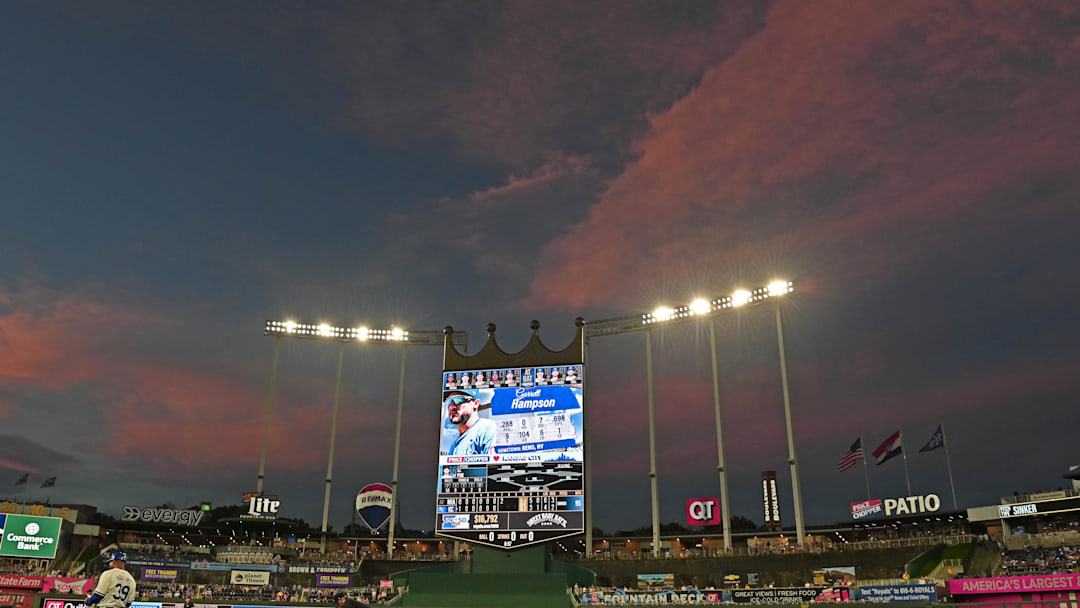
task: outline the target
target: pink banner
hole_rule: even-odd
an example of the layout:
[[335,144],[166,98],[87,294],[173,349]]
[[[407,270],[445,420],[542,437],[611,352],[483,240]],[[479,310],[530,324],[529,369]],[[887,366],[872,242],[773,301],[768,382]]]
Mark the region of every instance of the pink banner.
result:
[[1080,573],[1065,574],[1033,575],[1027,576],[988,578],[956,579],[948,581],[949,591],[952,595],[963,594],[986,594],[1028,592],[1080,590]]
[[46,577],[44,581],[43,593],[58,593],[87,595],[93,590],[95,582],[95,578],[72,578]]
[[26,576],[18,575],[8,575],[0,574],[0,588],[35,589],[41,589],[45,583],[45,579],[41,577]]

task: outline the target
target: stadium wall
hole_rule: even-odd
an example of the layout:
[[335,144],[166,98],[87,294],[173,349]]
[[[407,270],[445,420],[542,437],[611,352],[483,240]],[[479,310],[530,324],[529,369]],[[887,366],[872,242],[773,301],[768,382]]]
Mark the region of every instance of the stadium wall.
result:
[[604,586],[635,587],[638,573],[675,573],[676,586],[715,587],[724,587],[724,575],[739,574],[744,582],[746,573],[758,573],[760,585],[799,586],[812,580],[813,571],[825,567],[856,566],[856,578],[869,579],[897,578],[901,576],[907,563],[925,551],[925,547],[910,547],[842,552],[780,554],[707,558],[614,560],[584,560],[568,562],[596,572],[598,584]]

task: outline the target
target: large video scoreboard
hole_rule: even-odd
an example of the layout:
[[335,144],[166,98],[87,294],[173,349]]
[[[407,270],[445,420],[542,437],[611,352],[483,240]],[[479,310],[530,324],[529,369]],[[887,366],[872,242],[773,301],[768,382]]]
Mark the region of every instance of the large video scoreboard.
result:
[[436,534],[474,543],[509,549],[583,533],[584,527],[582,392],[583,365],[564,365],[447,371],[442,374],[442,397],[436,515]]

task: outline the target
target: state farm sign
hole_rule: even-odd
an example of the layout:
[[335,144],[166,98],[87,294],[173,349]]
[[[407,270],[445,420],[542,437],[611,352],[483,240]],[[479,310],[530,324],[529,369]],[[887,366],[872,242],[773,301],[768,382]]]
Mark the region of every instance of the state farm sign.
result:
[[43,577],[37,577],[17,575],[0,575],[0,588],[35,589],[40,589],[44,586],[45,580]]

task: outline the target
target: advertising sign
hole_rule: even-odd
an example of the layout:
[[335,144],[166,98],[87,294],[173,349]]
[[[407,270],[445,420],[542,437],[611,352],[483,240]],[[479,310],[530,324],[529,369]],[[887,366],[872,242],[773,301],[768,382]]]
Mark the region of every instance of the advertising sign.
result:
[[805,603],[815,601],[827,590],[820,587],[800,587],[796,588],[770,588],[748,589],[731,589],[731,600],[737,603]]
[[675,584],[675,578],[673,573],[668,573],[664,574],[637,574],[637,589],[673,588]]
[[0,589],[0,608],[31,608],[34,604],[35,594],[28,592],[19,592]]
[[95,583],[95,578],[73,578],[51,577],[45,577],[45,581],[42,590],[45,593],[58,593],[82,595],[87,595],[93,590]]
[[888,498],[884,500],[885,516],[916,514],[928,512],[935,512],[939,510],[941,505],[940,498],[935,494],[930,494],[923,496],[912,496],[894,499]]
[[246,585],[268,585],[270,581],[270,573],[266,571],[257,571],[233,570],[230,574],[230,578],[231,584]]
[[678,604],[720,604],[724,599],[725,592],[715,591],[705,591],[689,588],[684,590],[674,591],[632,591],[623,590],[588,592],[582,594],[582,603],[588,605],[655,605]]
[[282,502],[274,497],[266,496],[260,492],[244,492],[242,495],[242,502],[247,505],[247,511],[241,515],[241,518],[248,519],[276,519]]
[[948,582],[949,591],[951,595],[966,594],[984,594],[1053,591],[1080,591],[1080,573],[1070,573],[1068,574],[1057,574],[988,578],[953,579]]
[[318,574],[316,577],[316,587],[347,587],[351,586],[351,575],[324,574]]
[[877,602],[909,602],[913,601],[924,602],[937,602],[936,584],[918,584],[911,585],[862,586],[858,592],[861,600]]
[[123,510],[122,521],[150,523],[158,523],[190,527],[196,527],[204,516],[203,510],[183,510],[177,509],[124,506]]
[[583,367],[579,358],[576,364],[448,371],[442,375],[442,397],[437,485],[436,534],[505,549],[509,549],[578,534],[584,531],[582,388]]
[[840,567],[827,567],[814,570],[812,576],[813,585],[830,585],[839,584],[850,585],[854,583],[856,579],[854,566],[844,566]]
[[179,568],[141,567],[140,580],[145,581],[168,582],[175,582],[180,579],[181,571]]
[[1000,518],[1006,518],[1048,514],[1072,511],[1080,509],[1080,497],[1073,497],[1064,499],[1006,505],[999,505],[998,508]]
[[[80,600],[60,599],[45,599],[42,603],[42,608],[86,608],[84,603]],[[140,602],[134,602],[131,608],[137,608],[139,603]]]
[[44,584],[44,578],[31,576],[15,575],[0,574],[0,588],[21,589],[30,589],[39,590],[43,588]]
[[331,566],[289,565],[286,571],[291,574],[346,574],[354,572],[352,565]]
[[393,579],[381,579],[379,587],[381,589],[393,589]]
[[882,500],[878,499],[869,500],[851,503],[851,517],[856,520],[874,516],[881,516],[884,512],[884,506]]
[[762,471],[762,492],[765,527],[778,529],[782,527],[779,505],[777,484],[775,471]]
[[367,484],[357,493],[355,506],[357,514],[361,520],[370,530],[374,531],[379,529],[388,522],[393,500],[391,487],[381,483]]
[[0,514],[0,556],[46,559],[54,559],[57,552],[62,519],[51,517],[44,517],[15,514]]
[[715,525],[721,522],[720,502],[718,498],[695,498],[686,500],[686,520],[688,526],[696,526]]
[[192,562],[185,561],[161,560],[134,558],[130,558],[125,564],[129,566],[145,566],[168,567],[188,568],[192,566]]

